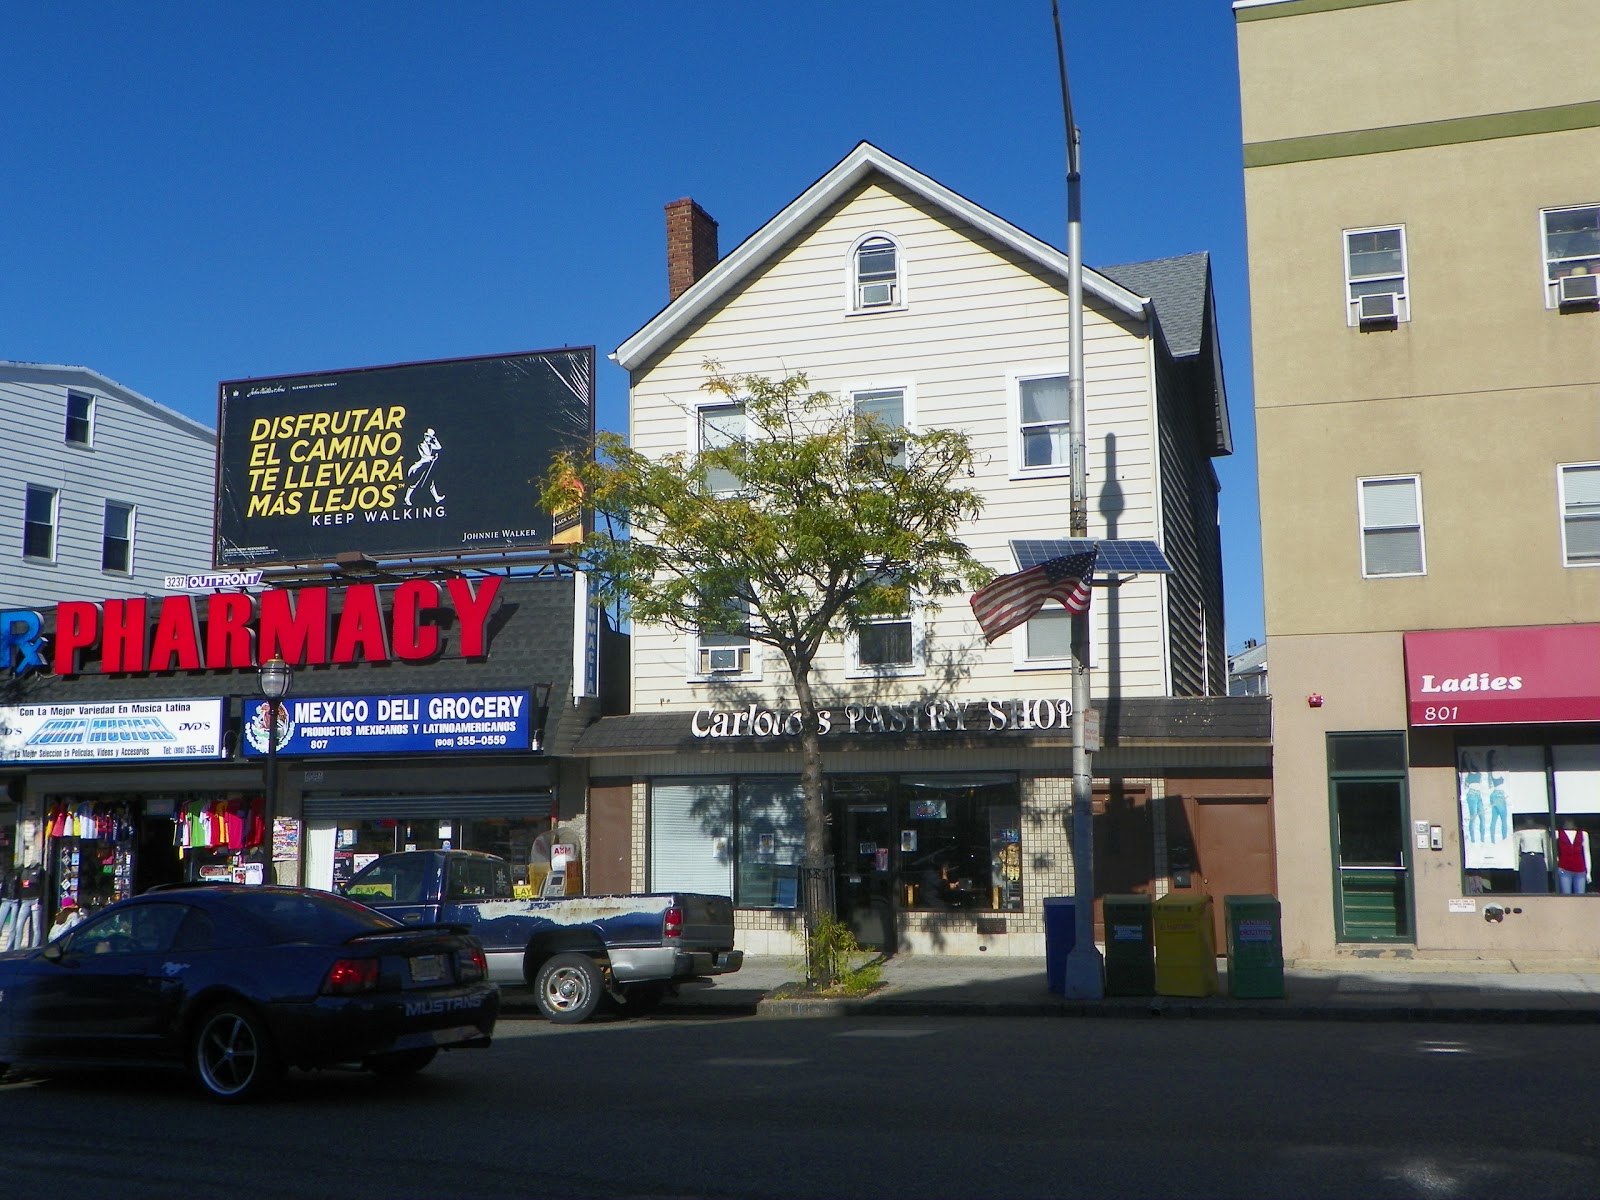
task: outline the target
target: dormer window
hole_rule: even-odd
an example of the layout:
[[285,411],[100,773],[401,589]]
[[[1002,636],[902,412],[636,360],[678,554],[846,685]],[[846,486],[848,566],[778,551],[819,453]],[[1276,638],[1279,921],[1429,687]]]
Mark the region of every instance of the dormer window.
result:
[[881,236],[873,236],[862,242],[856,249],[854,255],[854,309],[861,310],[895,307],[902,303],[899,250],[893,241]]

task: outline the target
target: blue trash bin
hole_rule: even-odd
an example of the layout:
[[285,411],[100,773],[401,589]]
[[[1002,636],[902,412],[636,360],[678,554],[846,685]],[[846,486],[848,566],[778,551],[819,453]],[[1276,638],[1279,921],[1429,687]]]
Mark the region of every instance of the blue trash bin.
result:
[[1067,958],[1075,946],[1076,927],[1075,920],[1075,903],[1073,897],[1046,897],[1043,901],[1047,983],[1050,993],[1065,995]]

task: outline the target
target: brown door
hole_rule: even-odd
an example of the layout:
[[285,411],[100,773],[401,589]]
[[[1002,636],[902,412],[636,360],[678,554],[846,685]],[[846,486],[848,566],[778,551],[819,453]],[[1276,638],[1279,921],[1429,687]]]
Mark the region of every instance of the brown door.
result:
[[631,877],[632,789],[630,781],[610,781],[594,780],[589,787],[588,861],[585,865],[586,890],[594,894],[625,894],[636,890]]
[[1148,788],[1126,786],[1115,782],[1109,791],[1097,790],[1093,795],[1095,882],[1096,895],[1094,916],[1095,938],[1104,943],[1103,897],[1107,895],[1152,894],[1155,874],[1152,827]]
[[[1269,795],[1221,795],[1184,796],[1183,807],[1192,835],[1192,866],[1190,886],[1194,892],[1213,896],[1214,931],[1219,955],[1226,952],[1225,897],[1232,895],[1276,895],[1276,881],[1271,802]],[[1172,867],[1174,890],[1181,890],[1181,879],[1176,863]],[[1169,833],[1169,848],[1176,844]]]

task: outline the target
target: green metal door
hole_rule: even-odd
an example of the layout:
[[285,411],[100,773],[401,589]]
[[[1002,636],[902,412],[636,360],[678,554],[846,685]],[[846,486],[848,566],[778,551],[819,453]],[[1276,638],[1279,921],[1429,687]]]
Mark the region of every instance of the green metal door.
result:
[[1412,892],[1409,875],[1408,804],[1404,733],[1398,733],[1329,734],[1330,793],[1334,868],[1336,935],[1340,942],[1413,942]]
[[1409,941],[1412,937],[1409,909],[1405,833],[1405,797],[1403,784],[1391,781],[1338,780],[1334,783],[1338,849],[1338,936],[1341,941]]

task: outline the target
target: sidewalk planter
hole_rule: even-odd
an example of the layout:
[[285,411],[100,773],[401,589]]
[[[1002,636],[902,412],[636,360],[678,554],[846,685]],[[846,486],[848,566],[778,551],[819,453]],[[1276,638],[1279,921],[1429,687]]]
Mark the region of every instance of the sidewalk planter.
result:
[[1218,978],[1211,896],[1183,893],[1164,896],[1154,902],[1155,992],[1160,996],[1208,997],[1218,993]]
[[1227,896],[1224,901],[1228,968],[1228,992],[1230,996],[1249,998],[1284,998],[1285,988],[1281,928],[1281,905],[1272,895]]
[[1105,937],[1105,995],[1110,996],[1150,996],[1155,994],[1155,964],[1153,934],[1153,907],[1151,898],[1143,895],[1108,895],[1103,898]]
[[1076,925],[1074,900],[1070,897],[1046,897],[1043,901],[1047,985],[1050,993],[1065,995],[1066,966],[1067,958],[1075,946]]

